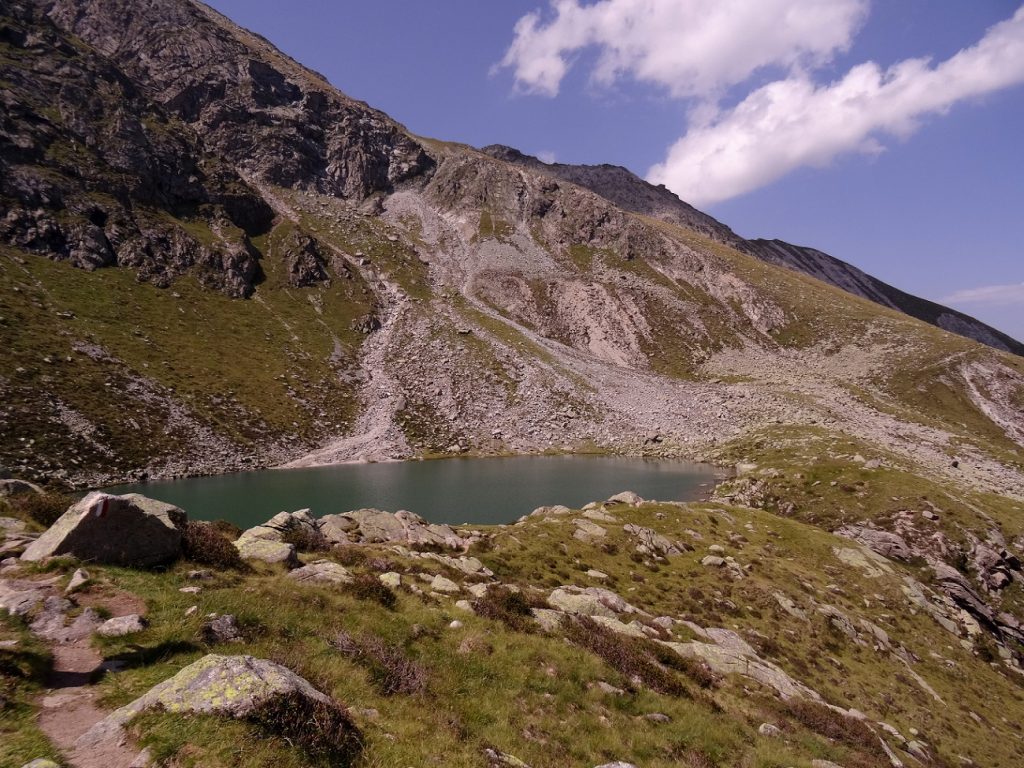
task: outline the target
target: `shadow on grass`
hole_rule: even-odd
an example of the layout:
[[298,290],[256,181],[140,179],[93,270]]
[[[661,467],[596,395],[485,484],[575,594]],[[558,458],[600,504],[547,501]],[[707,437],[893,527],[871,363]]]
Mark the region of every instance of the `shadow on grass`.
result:
[[103,666],[105,670],[110,671],[143,667],[170,660],[174,656],[194,653],[203,651],[204,647],[192,641],[168,641],[152,646],[144,647],[138,646],[130,650],[105,658]]

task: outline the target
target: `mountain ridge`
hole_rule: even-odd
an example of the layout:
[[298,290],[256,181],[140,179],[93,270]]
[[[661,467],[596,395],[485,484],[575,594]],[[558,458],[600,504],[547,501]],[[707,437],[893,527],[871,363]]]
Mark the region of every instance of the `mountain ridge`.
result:
[[624,167],[611,165],[575,165],[545,162],[505,145],[488,145],[481,150],[488,155],[584,186],[626,209],[677,223],[769,262],[805,273],[857,295],[898,310],[948,331],[962,335],[1001,350],[1024,356],[1024,343],[964,313],[916,296],[888,284],[852,265],[814,248],[796,245],[777,239],[743,239],[727,226],[687,204],[665,187],[651,185]]

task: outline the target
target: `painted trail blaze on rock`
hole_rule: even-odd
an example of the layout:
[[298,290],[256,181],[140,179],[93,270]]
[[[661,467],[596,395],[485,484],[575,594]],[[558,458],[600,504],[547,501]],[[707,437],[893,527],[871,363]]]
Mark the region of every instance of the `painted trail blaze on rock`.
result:
[[94,491],[71,507],[44,533],[26,549],[20,559],[27,561],[39,561],[51,556],[68,555],[86,561],[125,566],[148,567],[172,561],[181,554],[182,529],[187,519],[185,512],[175,506],[136,494],[116,496]]

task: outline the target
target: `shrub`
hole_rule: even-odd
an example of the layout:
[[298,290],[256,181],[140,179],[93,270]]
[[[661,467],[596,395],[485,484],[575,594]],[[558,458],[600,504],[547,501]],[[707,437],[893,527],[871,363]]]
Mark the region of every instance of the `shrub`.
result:
[[199,564],[214,566],[221,569],[247,572],[252,569],[241,557],[232,542],[219,532],[215,524],[199,521],[187,521],[183,530],[183,554],[186,559]]
[[792,717],[809,729],[822,736],[856,747],[865,748],[873,752],[878,751],[880,745],[876,736],[864,722],[844,715],[819,702],[798,698],[787,701],[786,708]]
[[349,567],[363,564],[367,559],[367,554],[361,547],[354,545],[341,545],[335,547],[333,551],[334,559],[342,565]]
[[380,582],[378,578],[371,573],[363,573],[356,576],[351,584],[347,588],[352,595],[360,600],[376,602],[388,609],[393,609],[397,602],[397,596],[390,588]]
[[303,552],[324,552],[330,549],[330,543],[320,529],[303,524],[289,525],[282,532],[282,540],[295,546],[296,550]]
[[240,527],[226,520],[216,520],[210,524],[214,529],[231,540],[236,540],[243,532]]
[[529,599],[521,592],[514,591],[504,587],[492,587],[481,597],[473,602],[473,609],[476,614],[487,618],[500,621],[508,627],[516,631],[529,632],[535,628],[535,623],[532,618],[532,607],[546,607],[546,604],[538,605],[532,605]]
[[660,662],[654,649],[662,647],[649,641],[618,634],[600,625],[588,616],[575,619],[565,618],[563,626],[567,639],[600,657],[620,673],[629,678],[638,678],[644,685],[662,694],[689,698],[689,691],[674,671]]
[[381,694],[388,696],[398,694],[415,694],[425,689],[428,677],[426,669],[411,659],[401,647],[389,644],[381,638],[373,635],[364,635],[357,637],[342,631],[335,638],[332,644],[336,649],[367,670],[371,680]]
[[357,762],[363,747],[362,736],[345,709],[336,702],[318,702],[296,693],[285,696],[273,698],[257,707],[249,716],[249,720],[265,732],[282,737],[301,749],[313,761],[324,765],[337,766],[350,766]]
[[14,497],[11,501],[11,505],[15,511],[45,527],[50,527],[76,501],[74,497],[54,492],[37,493],[31,492]]

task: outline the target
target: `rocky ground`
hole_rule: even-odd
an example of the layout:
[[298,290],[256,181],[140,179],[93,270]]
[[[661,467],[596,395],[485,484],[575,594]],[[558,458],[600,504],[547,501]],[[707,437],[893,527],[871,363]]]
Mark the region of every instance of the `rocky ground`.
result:
[[[359,510],[315,520],[305,512],[285,513],[231,538],[145,497],[88,496],[42,535],[31,521],[3,518],[12,557],[0,566],[0,606],[5,612],[0,649],[4,687],[3,765],[50,759],[69,766],[427,764],[509,766],[885,766],[1010,765],[1024,750],[1015,726],[1021,681],[1020,627],[977,613],[984,600],[956,570],[916,562],[924,528],[939,526],[939,513],[927,510],[895,534],[850,525],[832,534],[776,515],[733,504],[647,502],[628,492],[581,508],[544,507],[507,526],[468,529],[428,523],[412,513]],[[977,550],[990,591],[1019,590],[1020,565],[1014,554]],[[135,549],[109,550],[105,544],[115,528]],[[153,524],[167,531],[159,538],[137,536]],[[165,563],[149,572],[128,561]]]

